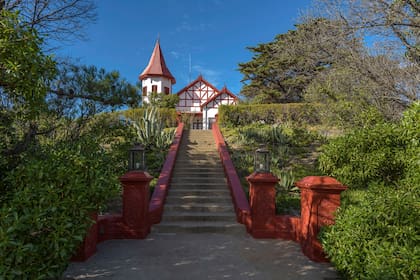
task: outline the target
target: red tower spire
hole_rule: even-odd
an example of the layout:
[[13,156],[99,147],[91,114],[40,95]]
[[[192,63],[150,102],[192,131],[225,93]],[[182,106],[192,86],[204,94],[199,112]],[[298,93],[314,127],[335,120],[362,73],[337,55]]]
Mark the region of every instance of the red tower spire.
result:
[[140,74],[139,79],[143,80],[148,77],[155,76],[165,77],[171,80],[171,83],[175,85],[176,81],[166,65],[161,49],[159,42],[159,40],[157,40],[152,54],[148,64],[144,71]]

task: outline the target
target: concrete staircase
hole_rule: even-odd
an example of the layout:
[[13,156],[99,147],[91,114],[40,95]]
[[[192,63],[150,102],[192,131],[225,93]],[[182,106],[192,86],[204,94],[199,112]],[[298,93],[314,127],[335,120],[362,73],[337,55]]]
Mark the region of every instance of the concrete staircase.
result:
[[237,223],[229,191],[220,159],[217,151],[211,130],[185,130],[175,165],[170,188],[165,205],[163,217],[161,223],[153,226],[153,231],[160,233],[179,233],[183,232],[196,233],[208,232],[215,233],[231,233],[236,234],[245,232],[243,225]]

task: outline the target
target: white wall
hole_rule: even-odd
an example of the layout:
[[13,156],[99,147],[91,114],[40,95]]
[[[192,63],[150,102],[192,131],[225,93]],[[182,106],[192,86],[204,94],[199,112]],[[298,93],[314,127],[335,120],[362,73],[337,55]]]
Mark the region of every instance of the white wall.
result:
[[[172,85],[171,80],[164,77],[149,77],[143,80],[142,79],[142,89],[144,88],[143,87],[147,87],[147,94],[151,93],[152,91],[152,86],[155,85],[157,86],[157,91],[158,93],[162,93],[164,92],[164,88],[167,87],[169,88],[169,94],[172,94]],[[143,96],[143,100],[144,104],[149,102],[149,97],[147,96]]]

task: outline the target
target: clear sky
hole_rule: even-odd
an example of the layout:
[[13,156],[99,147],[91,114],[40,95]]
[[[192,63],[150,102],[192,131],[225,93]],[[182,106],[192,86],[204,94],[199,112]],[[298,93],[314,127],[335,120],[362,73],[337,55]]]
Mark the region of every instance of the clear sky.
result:
[[132,83],[136,83],[139,75],[147,65],[156,40],[160,35],[160,43],[168,67],[178,82],[172,87],[175,93],[190,82],[189,59],[191,55],[191,81],[200,74],[220,90],[225,85],[235,94],[240,93],[242,74],[237,70],[238,63],[249,61],[252,55],[245,47],[272,41],[277,34],[283,33],[293,28],[301,12],[310,6],[310,0],[155,0],[98,0],[97,4],[98,8],[98,21],[87,28],[88,40],[63,47],[58,54],[77,58],[83,64],[91,64],[110,70],[118,70],[125,79]]

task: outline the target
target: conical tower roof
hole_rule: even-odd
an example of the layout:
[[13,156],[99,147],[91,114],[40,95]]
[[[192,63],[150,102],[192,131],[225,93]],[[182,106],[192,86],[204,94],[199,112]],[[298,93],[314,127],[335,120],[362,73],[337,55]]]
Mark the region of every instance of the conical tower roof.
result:
[[152,54],[148,64],[144,71],[140,74],[139,79],[142,80],[148,77],[153,76],[157,77],[155,76],[165,77],[171,80],[172,84],[175,84],[176,82],[175,78],[173,76],[166,65],[163,54],[162,53],[160,45],[159,40],[157,40]]

